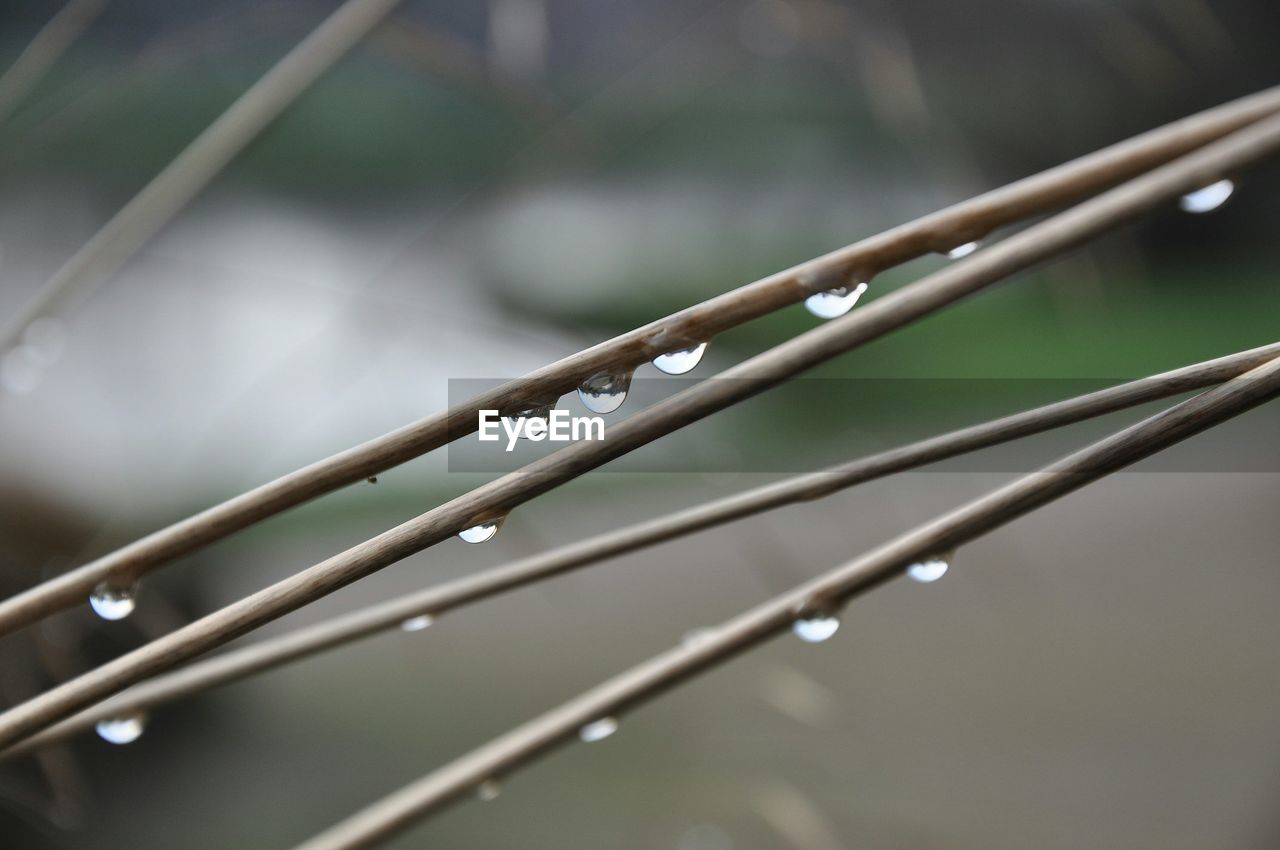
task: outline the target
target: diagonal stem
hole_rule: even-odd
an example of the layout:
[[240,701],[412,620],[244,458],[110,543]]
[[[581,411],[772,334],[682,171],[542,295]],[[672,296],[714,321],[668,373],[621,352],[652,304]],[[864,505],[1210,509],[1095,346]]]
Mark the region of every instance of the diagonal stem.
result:
[[327,651],[398,626],[407,619],[425,614],[432,617],[611,558],[787,505],[818,499],[881,477],[1131,407],[1222,382],[1280,356],[1279,342],[1025,411],[861,458],[832,468],[798,476],[639,523],[340,616],[210,658],[147,681],[45,730],[0,753],[0,760],[12,758],[93,727],[100,720],[129,715]]
[[1069,204],[1198,148],[1280,110],[1280,88],[1274,88],[1178,121],[851,245],[661,319],[549,365],[444,412],[426,418],[288,474],[182,520],[78,568],[0,602],[0,635],[82,602],[96,584],[110,579],[124,585],[171,561],[283,511],[431,451],[475,430],[479,409],[509,409],[557,398],[590,376],[603,371],[631,369],[657,355],[710,339],[722,332],[795,303],[820,290],[841,286],[852,276],[870,275],[929,252],[945,250],[1001,227]]
[[24,305],[0,324],[0,351],[8,348],[30,323],[90,289],[117,270],[183,208],[188,204],[217,174],[293,102],[376,26],[401,0],[348,0],[241,96],[82,246]]
[[807,332],[722,372],[721,377],[686,389],[616,425],[602,441],[576,443],[454,499],[388,531],[246,597],[0,714],[0,750],[91,704],[231,640],[475,524],[498,515],[637,448],[779,384],[800,373],[925,316],[1141,214],[1224,173],[1280,150],[1280,117],[1272,116],[1115,188],[918,281],[877,299],[850,315]]
[[806,611],[829,611],[899,575],[911,563],[962,545],[1083,486],[1280,395],[1280,357],[1203,394],[1104,439],[956,509],[710,630],[705,640],[666,651],[497,738],[377,802],[294,849],[299,850],[352,850],[379,844],[486,782],[505,775],[571,739],[585,724],[635,708],[684,681],[721,664],[785,630]]
[[0,78],[0,123],[4,123],[59,59],[102,12],[108,0],[70,0],[67,4],[52,17]]

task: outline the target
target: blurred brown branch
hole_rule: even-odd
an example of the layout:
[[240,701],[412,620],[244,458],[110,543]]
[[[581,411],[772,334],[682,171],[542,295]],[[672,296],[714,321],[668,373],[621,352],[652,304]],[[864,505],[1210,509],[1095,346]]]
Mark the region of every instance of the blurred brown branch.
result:
[[0,760],[11,758],[91,728],[101,720],[127,716],[350,643],[420,618],[423,626],[447,612],[621,555],[787,505],[819,499],[872,480],[962,454],[1225,381],[1280,356],[1279,342],[1266,346],[1141,379],[969,427],[682,510],[639,523],[340,616],[195,663],[140,684],[0,753]]
[[909,564],[957,547],[1126,466],[1280,395],[1280,361],[1279,357],[1235,379],[1106,438],[904,534],[849,562],[709,630],[699,639],[659,654],[478,748],[375,803],[301,845],[295,850],[350,850],[374,846],[486,783],[493,783],[555,747],[571,740],[590,724],[636,708],[686,680],[711,669],[787,630],[797,619],[817,615],[830,617],[850,600],[900,575]]
[[415,552],[420,551],[480,523],[495,520],[513,508],[626,453],[783,382],[797,374],[946,307],[1040,261],[1060,253],[1236,169],[1274,153],[1280,146],[1280,117],[1271,116],[1120,185],[858,309],[854,314],[811,330],[720,373],[721,379],[692,386],[616,425],[604,440],[579,442],[487,484],[230,605],[0,714],[0,747],[8,747],[87,706],[144,679],[216,647]]
[[[596,374],[628,371],[656,356],[710,340],[719,333],[853,280],[865,281],[879,271],[931,252],[944,252],[999,228],[1069,204],[1170,160],[1261,119],[1280,109],[1280,89],[1270,89],[1173,123],[903,225],[701,303],[563,359],[466,402],[288,474],[182,520],[52,580],[0,602],[0,635],[83,601],[95,586],[107,580],[125,586],[160,566],[276,514],[347,485],[357,483],[475,431],[479,409],[521,410],[549,402]],[[1215,179],[1225,167],[1211,156],[1201,174],[1180,184],[1180,192],[1195,188],[1195,182]]]
[[0,124],[6,120],[78,37],[86,30],[105,8],[107,0],[70,0],[38,33],[28,46],[0,78]]

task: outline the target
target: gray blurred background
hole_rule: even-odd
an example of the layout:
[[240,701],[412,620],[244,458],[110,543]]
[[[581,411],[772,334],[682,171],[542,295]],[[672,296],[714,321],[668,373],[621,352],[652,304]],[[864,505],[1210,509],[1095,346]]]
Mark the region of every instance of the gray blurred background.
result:
[[[10,594],[263,481],[443,408],[453,379],[502,380],[780,268],[1173,119],[1275,83],[1277,24],[1271,3],[1192,0],[971,2],[412,0],[310,91],[131,262],[59,319],[46,348],[0,361],[0,591]],[[608,742],[565,749],[507,780],[497,801],[459,805],[393,843],[398,848],[797,848],[1274,848],[1280,841],[1280,638],[1279,415],[1265,408],[1175,452],[1162,466],[1112,477],[966,547],[939,584],[895,583],[850,606],[839,634],[817,647],[783,638],[631,714]],[[673,543],[446,616],[426,632],[382,636],[160,710],[137,743],[118,748],[91,736],[0,769],[0,848],[283,848],[603,678],[1011,477],[979,460],[956,470],[911,473]],[[823,378],[937,379],[1110,379],[1133,377],[1277,340],[1280,168],[1270,162],[1242,176],[1236,196],[1212,215],[1163,212],[816,371]],[[0,317],[16,308],[155,173],[335,6],[336,2],[112,2],[0,124]],[[800,472],[912,436],[1018,409],[1025,399],[953,393],[890,405],[842,396],[814,415],[764,396],[696,426],[683,438],[707,464],[682,473],[596,472],[518,509],[491,544],[436,546],[263,630],[268,634],[771,479],[749,457]],[[9,705],[419,513],[489,478],[450,471],[442,451],[241,533],[150,578],[130,620],[102,623],[85,606],[0,642],[0,700]],[[798,306],[718,337],[694,377],[703,377],[819,323]],[[58,3],[0,2],[0,67],[7,67],[59,7]],[[1025,456],[1041,462],[1140,416],[1138,410],[1028,441]],[[927,257],[875,279],[868,300],[943,264]]]

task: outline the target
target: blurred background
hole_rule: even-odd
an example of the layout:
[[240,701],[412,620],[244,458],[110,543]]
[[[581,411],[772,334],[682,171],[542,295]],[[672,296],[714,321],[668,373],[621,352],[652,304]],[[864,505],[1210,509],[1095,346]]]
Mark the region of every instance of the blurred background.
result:
[[[1276,82],[1277,19],[1269,3],[1228,0],[971,2],[408,0],[237,158],[141,252],[0,360],[0,591],[8,595],[262,482],[445,407],[452,380],[505,380],[675,310],[995,186]],[[606,743],[566,749],[507,780],[497,801],[459,804],[390,847],[538,848],[1274,848],[1280,841],[1279,527],[1280,413],[1263,408],[1173,452],[1160,465],[1112,477],[966,547],[943,582],[890,585],[849,607],[837,637],[817,647],[782,638],[632,714]],[[1008,466],[979,458],[962,467],[906,474],[652,549],[449,615],[425,632],[382,636],[159,710],[138,742],[116,747],[91,735],[0,768],[0,846],[7,848],[284,848],[589,685],[1009,478]],[[491,544],[436,546],[262,630],[271,634],[533,552],[917,436],[1053,398],[1057,379],[1123,380],[1277,340],[1280,164],[1239,175],[1237,196],[1209,215],[1167,210],[815,371],[823,379],[928,379],[896,404],[876,403],[826,380],[801,404],[765,395],[688,429],[690,472],[598,471],[518,509]],[[159,170],[336,6],[336,2],[108,2],[87,10],[82,30],[39,78],[0,99],[0,318],[16,310]],[[454,472],[440,451],[241,533],[149,578],[131,619],[103,623],[86,606],[0,641],[0,700],[10,705],[413,516],[493,476]],[[703,377],[820,323],[799,305],[718,337],[694,377]],[[16,60],[61,4],[0,2],[0,69]],[[1037,464],[1140,416],[1137,410],[1027,441],[1020,457]],[[875,278],[867,301],[947,262],[925,257]],[[949,379],[1002,379],[1007,392],[934,392]]]

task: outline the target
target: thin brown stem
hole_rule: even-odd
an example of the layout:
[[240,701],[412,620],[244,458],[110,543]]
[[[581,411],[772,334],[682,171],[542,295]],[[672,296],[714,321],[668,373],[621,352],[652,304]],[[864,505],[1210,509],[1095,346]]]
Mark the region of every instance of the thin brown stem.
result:
[[811,330],[720,373],[723,380],[706,381],[682,391],[612,427],[604,440],[576,443],[469,492],[377,536],[238,601],[0,714],[0,750],[110,695],[216,647],[480,522],[494,517],[641,446],[783,382],[793,376],[947,306],[1041,260],[1054,256],[1200,185],[1264,157],[1280,148],[1280,117],[1272,116],[1119,186],[918,281],[879,298],[846,317]]
[[853,277],[864,277],[932,251],[945,250],[1036,214],[1059,208],[1166,162],[1268,116],[1280,108],[1280,88],[1274,88],[1182,120],[919,219],[704,302],[556,362],[459,405],[288,474],[171,525],[63,575],[0,602],[0,635],[83,601],[95,585],[108,579],[124,585],[163,565],[262,520],[348,484],[359,482],[474,431],[479,409],[513,409],[553,400],[598,372],[628,370],[660,354],[710,339],[721,332],[795,303],[820,290],[838,287]]
[[1205,393],[1102,440],[954,510],[708,631],[703,639],[668,650],[495,739],[366,808],[301,845],[295,850],[349,850],[374,846],[475,789],[481,783],[495,780],[570,740],[586,724],[636,708],[695,675],[718,666],[787,629],[798,618],[810,612],[831,613],[852,599],[898,576],[911,563],[956,548],[1066,494],[1245,411],[1280,394],[1280,359],[1276,359]]
[[1220,383],[1280,356],[1280,342],[1137,380],[937,436],[813,473],[805,474],[658,517],[389,601],[371,606],[213,657],[139,684],[0,753],[0,760],[11,758],[93,727],[100,720],[133,714],[314,655],[399,626],[405,621],[424,614],[432,617],[611,558],[780,507],[824,497],[874,479],[1163,398]]
[[6,349],[31,322],[84,293],[119,268],[192,200],[217,174],[292,103],[377,25],[401,0],[348,0],[241,96],[95,234],[28,301],[0,325],[0,350]]
[[4,122],[44,77],[57,61],[101,13],[106,5],[106,0],[70,0],[39,32],[0,78],[0,123]]

